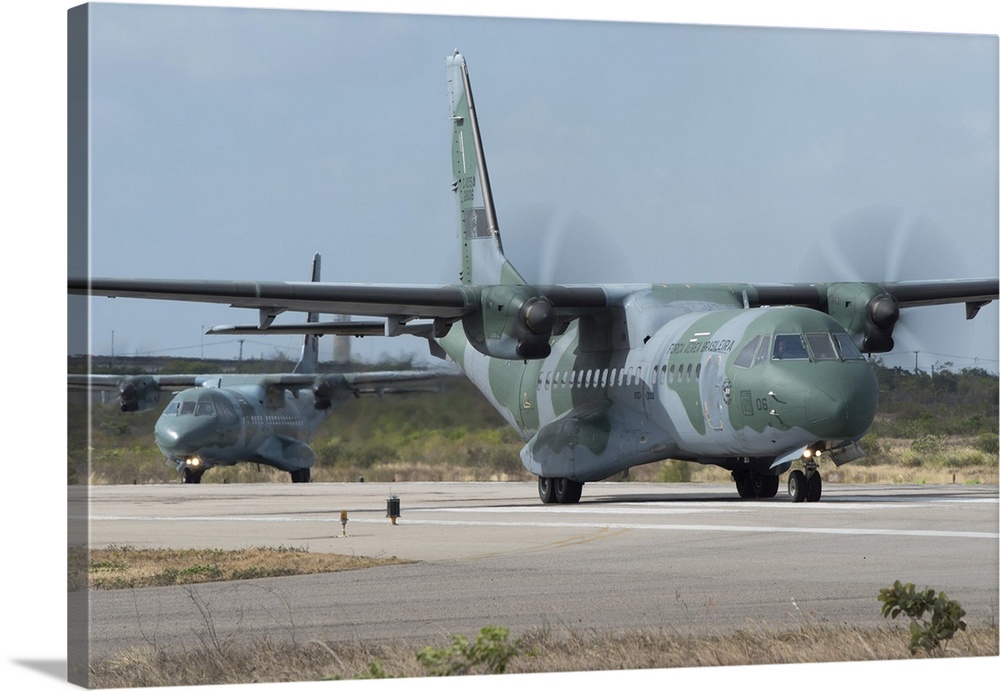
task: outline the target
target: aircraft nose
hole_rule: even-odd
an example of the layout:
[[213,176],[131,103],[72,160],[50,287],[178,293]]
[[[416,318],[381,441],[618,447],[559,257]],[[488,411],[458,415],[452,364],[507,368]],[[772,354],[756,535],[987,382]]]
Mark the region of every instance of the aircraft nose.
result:
[[816,384],[811,388],[806,400],[806,416],[810,429],[819,436],[830,439],[856,439],[864,435],[873,421],[877,404],[877,384],[873,373],[869,367],[852,365],[847,368],[842,365],[836,377]]
[[182,417],[175,417],[169,420],[162,418],[157,422],[154,432],[157,445],[166,453],[172,455],[183,455],[194,454],[204,447],[215,444],[218,436],[215,423],[212,418]]

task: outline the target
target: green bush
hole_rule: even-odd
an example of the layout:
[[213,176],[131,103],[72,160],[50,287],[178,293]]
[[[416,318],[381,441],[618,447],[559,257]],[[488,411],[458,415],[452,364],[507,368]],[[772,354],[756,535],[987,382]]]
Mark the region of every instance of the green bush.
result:
[[983,432],[978,435],[974,443],[974,448],[987,454],[997,455],[1000,451],[1000,435],[993,432]]
[[502,674],[510,661],[520,653],[520,639],[516,639],[512,642],[508,641],[509,631],[503,627],[486,627],[480,631],[475,641],[470,645],[464,636],[457,634],[452,637],[452,646],[445,648],[426,647],[417,653],[417,660],[431,676],[446,676],[476,674]]
[[[918,593],[912,583],[903,584],[898,580],[890,587],[879,590],[878,600],[883,603],[881,609],[883,617],[896,619],[900,614],[905,614],[911,619],[909,652],[912,656],[919,648],[931,655],[942,653],[945,646],[958,630],[966,630],[966,623],[961,619],[966,613],[958,602],[947,597],[943,592],[937,593],[931,588]],[[929,611],[932,619],[928,622],[922,619]]]

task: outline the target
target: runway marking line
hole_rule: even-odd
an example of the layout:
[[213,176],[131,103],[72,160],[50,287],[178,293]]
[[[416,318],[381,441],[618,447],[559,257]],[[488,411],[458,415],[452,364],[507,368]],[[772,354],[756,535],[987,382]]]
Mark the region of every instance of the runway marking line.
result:
[[[907,530],[872,528],[779,527],[775,526],[685,524],[659,524],[612,522],[558,522],[443,520],[402,517],[399,525],[508,528],[539,528],[676,531],[741,533],[782,533],[819,534],[849,536],[883,536],[924,538],[934,537],[1000,540],[1000,533],[992,532],[931,530]],[[174,517],[91,515],[89,521],[183,522],[283,523],[340,523],[339,517],[310,517],[200,516]],[[385,523],[384,519],[364,518],[351,518],[352,523]],[[87,517],[76,516],[74,520],[86,520]]]

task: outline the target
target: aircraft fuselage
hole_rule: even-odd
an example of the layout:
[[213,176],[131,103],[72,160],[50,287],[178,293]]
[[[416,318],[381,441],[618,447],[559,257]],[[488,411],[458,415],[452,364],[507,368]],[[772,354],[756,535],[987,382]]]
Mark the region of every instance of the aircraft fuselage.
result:
[[522,452],[523,465],[535,475],[586,482],[604,479],[636,465],[670,458],[698,461],[766,475],[779,475],[807,448],[812,452],[838,447],[860,439],[872,424],[877,404],[877,385],[873,371],[837,320],[822,312],[800,307],[745,309],[719,296],[697,296],[680,287],[659,286],[629,301],[616,324],[595,324],[585,317],[571,323],[564,334],[553,339],[551,355],[541,360],[515,361],[491,358],[474,350],[458,329],[441,343],[505,418],[528,443]]

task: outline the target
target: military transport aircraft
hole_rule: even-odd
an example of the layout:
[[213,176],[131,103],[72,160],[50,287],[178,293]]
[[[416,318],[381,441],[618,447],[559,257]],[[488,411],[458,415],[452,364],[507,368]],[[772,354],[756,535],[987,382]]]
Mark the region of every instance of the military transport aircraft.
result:
[[[216,466],[228,466],[245,461],[271,466],[290,474],[292,482],[309,482],[315,455],[308,442],[330,412],[354,396],[427,390],[429,380],[441,378],[447,373],[415,370],[329,374],[317,374],[319,335],[306,333],[300,358],[290,374],[242,375],[237,374],[99,375],[69,375],[70,387],[117,387],[121,412],[147,411],[158,405],[161,390],[179,390],[154,424],[155,442],[170,463],[176,466],[184,483],[199,483],[205,471]],[[313,281],[319,281],[320,256],[313,259]],[[313,313],[298,330],[305,333],[307,325],[316,323],[317,315]],[[359,324],[354,330],[371,330],[371,325]],[[325,327],[326,334],[336,332],[336,325]]]
[[103,279],[69,280],[70,293],[222,303],[259,310],[258,334],[268,331],[276,314],[285,310],[386,317],[385,335],[404,333],[426,319],[424,334],[452,358],[526,442],[520,454],[524,466],[538,477],[538,493],[543,503],[578,503],[584,483],[605,479],[638,465],[670,458],[720,466],[730,470],[741,498],[776,496],[780,475],[790,470],[787,487],[792,501],[819,501],[823,487],[817,464],[821,456],[839,465],[863,455],[857,443],[872,424],[877,404],[877,380],[863,353],[884,353],[893,349],[893,330],[902,308],[964,302],[968,319],[998,296],[998,278],[876,283],[750,284],[528,285],[504,255],[466,63],[457,51],[446,60],[451,110],[453,189],[458,201],[461,259],[460,284],[440,286],[410,286],[202,280]]

